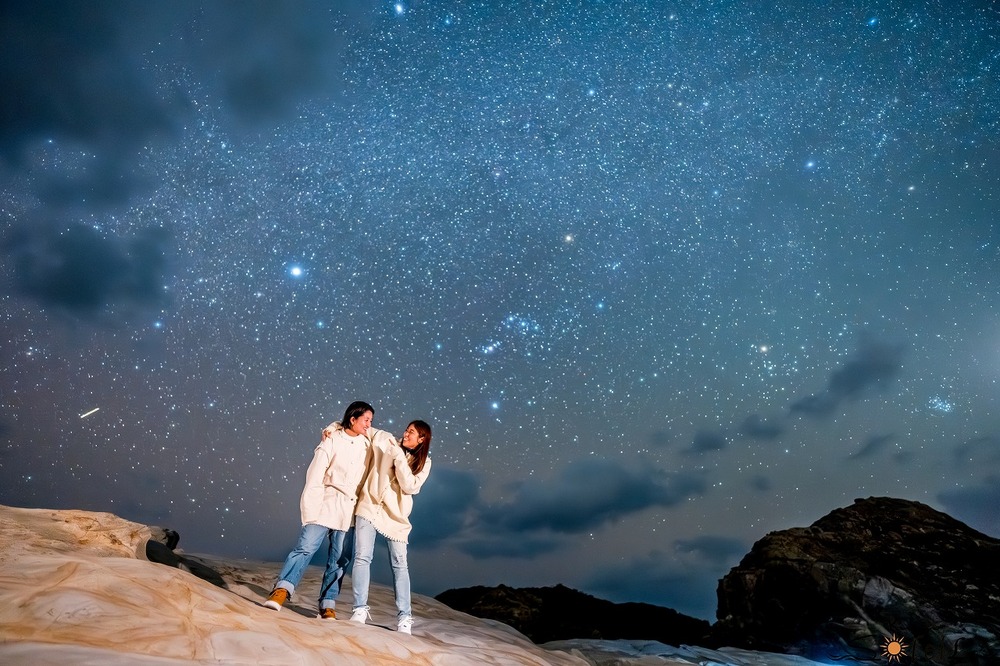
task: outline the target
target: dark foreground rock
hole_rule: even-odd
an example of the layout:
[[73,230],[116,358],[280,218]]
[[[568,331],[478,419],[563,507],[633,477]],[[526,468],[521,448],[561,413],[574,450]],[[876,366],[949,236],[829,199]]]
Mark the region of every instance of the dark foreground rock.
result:
[[482,618],[497,620],[515,628],[537,644],[566,639],[645,639],[673,645],[697,644],[703,640],[710,626],[706,621],[681,614],[671,609],[643,603],[615,603],[593,597],[562,585],[542,588],[515,588],[502,585],[496,587],[481,586],[446,590],[434,598],[454,609]]
[[[867,660],[880,654],[885,661],[895,654],[899,663],[959,666],[996,666],[1000,659],[1000,542],[922,503],[890,498],[868,498],[834,511],[808,527],[772,532],[756,543],[749,554],[721,580],[718,589],[718,623],[713,627],[712,644],[797,654],[819,661]],[[897,637],[905,654],[898,654],[896,645],[886,645]]]

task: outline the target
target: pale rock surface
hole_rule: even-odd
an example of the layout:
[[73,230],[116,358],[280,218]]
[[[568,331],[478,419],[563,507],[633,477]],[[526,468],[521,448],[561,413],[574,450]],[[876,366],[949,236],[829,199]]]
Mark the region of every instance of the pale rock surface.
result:
[[340,620],[319,620],[316,607],[321,571],[311,566],[294,597],[280,613],[262,607],[280,566],[178,553],[179,569],[146,560],[146,545],[157,529],[124,520],[111,514],[69,510],[26,509],[0,506],[0,664],[107,666],[203,664],[320,665],[420,664],[443,666],[471,664],[568,666],[603,663],[628,664],[710,664],[800,666],[809,661],[772,654],[773,660],[760,661],[761,653],[720,652],[637,642],[567,642],[542,648],[507,626],[457,612],[432,599],[415,594],[413,636],[396,633],[392,589],[373,584],[371,592],[372,621],[364,626],[349,622],[350,590],[347,584],[340,597]]

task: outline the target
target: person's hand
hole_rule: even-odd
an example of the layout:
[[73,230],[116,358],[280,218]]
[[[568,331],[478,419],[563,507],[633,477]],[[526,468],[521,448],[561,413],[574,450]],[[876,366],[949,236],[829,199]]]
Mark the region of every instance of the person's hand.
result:
[[334,432],[334,430],[332,427],[328,426],[329,427],[324,428],[322,432],[322,438],[324,439],[328,438],[332,436]]
[[393,458],[394,464],[406,464],[406,456],[404,450],[393,439],[394,446],[392,447],[391,451]]

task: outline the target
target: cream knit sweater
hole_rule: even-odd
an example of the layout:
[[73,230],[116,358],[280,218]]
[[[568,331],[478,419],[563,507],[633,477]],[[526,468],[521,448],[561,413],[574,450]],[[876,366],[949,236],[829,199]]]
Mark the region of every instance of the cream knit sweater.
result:
[[409,519],[413,504],[412,496],[418,493],[430,473],[431,459],[427,459],[423,468],[417,475],[413,474],[407,461],[407,455],[392,435],[385,431],[377,430],[369,432],[372,442],[371,465],[361,487],[355,515],[364,517],[371,522],[379,533],[391,540],[407,543],[411,526]]
[[[368,433],[371,444],[368,470],[361,484],[354,515],[363,517],[371,522],[379,533],[391,540],[408,543],[408,535],[412,527],[408,518],[412,510],[413,501],[412,496],[418,493],[430,473],[431,459],[427,459],[421,472],[414,475],[409,467],[406,454],[393,436],[386,431],[371,428]],[[326,428],[332,431],[343,430],[337,421]]]

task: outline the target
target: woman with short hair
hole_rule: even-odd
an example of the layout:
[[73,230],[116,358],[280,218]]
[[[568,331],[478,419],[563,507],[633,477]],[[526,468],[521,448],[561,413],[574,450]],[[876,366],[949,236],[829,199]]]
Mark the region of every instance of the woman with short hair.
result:
[[276,584],[264,605],[278,611],[292,595],[312,557],[324,543],[328,543],[327,560],[320,592],[319,611],[322,619],[336,619],[335,608],[345,572],[353,554],[353,519],[360,487],[371,461],[371,443],[368,436],[374,412],[372,405],[362,401],[355,401],[348,406],[337,428],[324,430],[322,442],[315,448],[312,461],[307,469],[305,483],[300,499],[301,530],[297,544],[287,557]]

